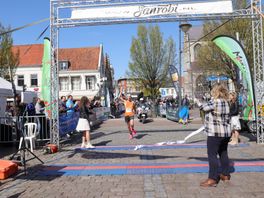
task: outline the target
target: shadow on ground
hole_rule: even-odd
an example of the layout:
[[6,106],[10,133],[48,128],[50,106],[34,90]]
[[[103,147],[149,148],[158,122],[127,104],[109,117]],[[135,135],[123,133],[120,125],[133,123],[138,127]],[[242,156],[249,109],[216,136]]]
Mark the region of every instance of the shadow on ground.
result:
[[82,153],[81,156],[82,158],[89,159],[107,159],[120,158],[124,158],[139,157],[139,159],[144,160],[154,160],[161,159],[174,158],[178,158],[178,156],[174,156],[158,155],[137,154],[126,153],[110,152],[108,152],[92,151],[86,152],[88,151],[76,150],[75,154],[78,153]]

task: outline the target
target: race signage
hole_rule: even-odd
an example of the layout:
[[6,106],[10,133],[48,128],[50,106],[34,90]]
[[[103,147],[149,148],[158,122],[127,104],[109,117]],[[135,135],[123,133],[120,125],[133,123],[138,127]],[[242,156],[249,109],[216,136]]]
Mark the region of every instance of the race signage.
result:
[[211,1],[197,1],[193,2],[187,1],[177,2],[173,1],[169,1],[165,4],[158,4],[138,2],[133,5],[106,5],[98,7],[76,8],[72,8],[71,19],[98,19],[103,18],[101,19],[120,18],[141,18],[154,16],[171,15],[171,16],[178,15],[208,14],[229,13],[233,12],[232,4],[232,0],[213,0]]
[[245,105],[243,105],[243,118],[246,120],[255,120],[254,98],[253,87],[251,73],[248,60],[246,56],[245,51],[243,47],[240,43],[240,42],[229,36],[221,35],[214,38],[213,41],[221,50],[233,60],[236,65],[240,70],[244,79],[246,80],[246,85],[245,83],[244,87],[246,93],[243,95],[245,96],[247,100]]

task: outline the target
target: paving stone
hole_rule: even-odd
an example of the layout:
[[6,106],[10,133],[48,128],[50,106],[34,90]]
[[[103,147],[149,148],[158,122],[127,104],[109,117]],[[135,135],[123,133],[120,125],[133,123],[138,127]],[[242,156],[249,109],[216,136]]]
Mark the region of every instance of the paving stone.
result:
[[[97,197],[123,197],[127,198],[164,197],[172,198],[185,197],[197,198],[218,197],[232,198],[236,197],[243,198],[248,198],[255,197],[260,198],[264,197],[263,178],[264,172],[251,172],[247,173],[237,172],[232,173],[231,181],[227,183],[220,182],[216,188],[201,188],[198,183],[208,177],[207,173],[178,174],[158,175],[111,175],[89,176],[44,176],[39,174],[40,167],[37,160],[28,161],[29,172],[29,176],[23,176],[23,170],[21,167],[19,174],[15,177],[1,182],[0,189],[0,198],[13,196],[26,197],[58,197]],[[112,164],[175,163],[190,162],[194,163],[207,162],[206,148],[186,149],[143,150],[101,151],[76,151],[75,148],[79,147],[81,137],[76,134],[70,144],[62,145],[63,151],[52,155],[43,155],[41,150],[34,151],[40,158],[45,161],[45,165],[60,164]],[[106,146],[127,145],[137,145],[154,144],[165,141],[174,141],[182,139],[193,130],[202,126],[198,122],[189,124],[185,127],[174,122],[164,119],[158,118],[151,122],[143,125],[136,121],[136,129],[142,137],[132,141],[128,140],[126,127],[123,120],[110,120],[105,122],[97,129],[91,132],[93,145],[108,142]],[[258,145],[241,132],[241,141],[250,144],[246,147],[229,148],[229,156],[231,160],[238,161],[246,161],[263,160],[264,146]],[[199,134],[193,138],[188,142],[200,143],[205,142],[206,138],[203,134]]]

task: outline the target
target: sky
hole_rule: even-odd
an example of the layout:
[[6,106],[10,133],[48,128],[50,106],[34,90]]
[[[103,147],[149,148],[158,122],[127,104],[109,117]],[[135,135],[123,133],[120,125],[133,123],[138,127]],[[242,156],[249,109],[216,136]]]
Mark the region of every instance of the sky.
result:
[[[87,47],[98,46],[103,43],[104,52],[109,55],[111,64],[114,68],[115,74],[115,79],[122,77],[124,77],[128,68],[128,64],[130,60],[130,49],[132,37],[136,37],[138,24],[124,24],[120,25],[91,26],[87,27],[78,27],[61,29],[59,38],[60,48],[70,48]],[[0,22],[4,27],[10,26],[12,29],[21,26],[50,17],[49,8],[49,0],[1,0],[0,9]],[[45,33],[38,41],[38,37],[49,24],[49,20],[40,24],[25,28],[12,33],[14,45],[33,44],[43,43],[43,37],[50,37],[49,29]],[[171,36],[172,36],[177,46],[178,36],[178,31],[179,22],[166,22],[164,23],[159,23],[160,30],[163,34],[163,38],[166,39]]]

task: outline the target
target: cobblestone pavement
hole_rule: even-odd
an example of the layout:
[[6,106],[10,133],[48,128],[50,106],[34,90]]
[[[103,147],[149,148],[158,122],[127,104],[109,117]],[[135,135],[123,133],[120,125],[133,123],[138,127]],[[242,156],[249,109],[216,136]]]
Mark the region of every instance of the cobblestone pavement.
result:
[[[28,162],[28,175],[24,176],[22,170],[15,176],[0,182],[0,197],[86,197],[90,198],[97,197],[115,198],[124,197],[139,198],[144,197],[148,198],[157,197],[191,197],[218,197],[237,198],[264,197],[263,179],[264,177],[264,172],[234,172],[229,183],[220,182],[216,188],[201,188],[198,183],[207,178],[207,173],[173,174],[147,175],[142,174],[138,175],[111,175],[89,176],[48,176],[40,175],[39,171],[42,167],[37,160],[32,160]],[[52,155],[43,155],[41,149],[34,151],[46,164],[123,164],[164,163],[207,162],[206,148],[171,149],[149,150],[141,150],[87,151],[78,151],[74,149],[79,147],[81,139],[79,134],[75,134],[70,140],[62,142],[62,147],[60,152]],[[181,140],[192,131],[200,127],[201,125],[199,120],[195,120],[186,126],[180,125],[175,122],[166,120],[165,118],[156,118],[143,124],[136,121],[136,128],[138,132],[137,138],[132,140],[128,140],[128,134],[123,119],[117,119],[109,120],[105,122],[92,132],[92,143],[97,146],[132,145],[142,145],[155,144],[159,142]],[[231,160],[248,162],[256,160],[263,160],[264,146],[256,144],[253,137],[246,133],[241,133],[241,141],[250,145],[246,147],[237,147],[229,148],[229,156]],[[205,141],[206,137],[201,133],[188,140],[189,143],[200,143]],[[9,158],[6,154],[4,158]]]

